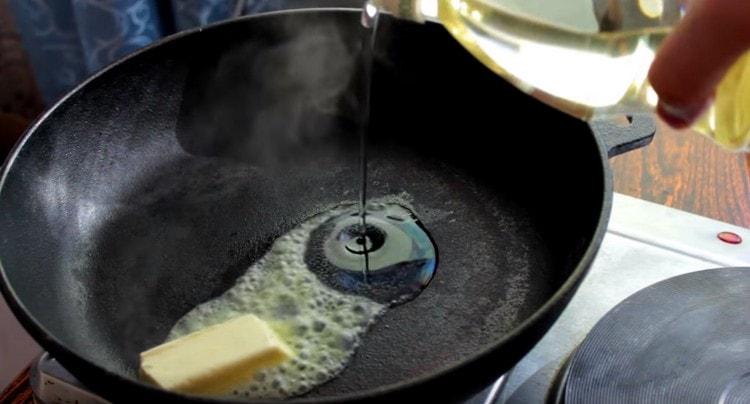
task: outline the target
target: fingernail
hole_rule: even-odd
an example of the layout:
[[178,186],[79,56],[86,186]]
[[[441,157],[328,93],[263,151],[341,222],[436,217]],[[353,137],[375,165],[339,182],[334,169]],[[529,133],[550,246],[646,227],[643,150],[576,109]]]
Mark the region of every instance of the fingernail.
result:
[[657,112],[665,122],[676,129],[680,129],[688,127],[696,120],[697,120],[710,104],[711,100],[709,99],[704,102],[692,105],[677,107],[662,101],[659,102],[657,108]]

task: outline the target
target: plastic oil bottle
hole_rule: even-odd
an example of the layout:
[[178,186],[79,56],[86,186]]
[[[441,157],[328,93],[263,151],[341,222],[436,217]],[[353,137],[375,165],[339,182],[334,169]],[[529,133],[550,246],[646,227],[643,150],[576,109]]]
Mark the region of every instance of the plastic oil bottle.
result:
[[[370,0],[367,8],[387,11],[399,17],[421,22],[428,20],[439,22],[470,52],[485,65],[527,93],[563,111],[586,120],[614,115],[653,111],[659,99],[647,80],[648,70],[662,41],[685,12],[685,0]],[[730,150],[750,150],[750,53],[747,53],[731,68],[718,87],[714,103],[694,128]]]

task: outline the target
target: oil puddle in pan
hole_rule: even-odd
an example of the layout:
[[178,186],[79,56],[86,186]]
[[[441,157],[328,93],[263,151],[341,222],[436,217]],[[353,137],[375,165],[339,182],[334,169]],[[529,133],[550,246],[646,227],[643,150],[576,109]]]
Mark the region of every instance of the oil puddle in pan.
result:
[[328,220],[312,233],[310,243],[305,255],[309,268],[328,286],[343,292],[365,296],[382,304],[391,305],[403,303],[416,297],[427,285],[434,275],[437,265],[437,251],[433,240],[411,210],[397,203],[374,202],[367,204],[365,229],[363,231],[359,211],[351,210]]
[[[340,206],[310,218],[276,240],[267,253],[247,270],[227,292],[217,298],[199,305],[180,319],[168,335],[170,340],[247,313],[254,314],[268,323],[296,353],[293,359],[277,367],[261,371],[232,394],[241,398],[284,398],[303,394],[337,376],[345,367],[360,344],[366,331],[390,305],[403,303],[417,296],[435,274],[437,255],[434,245],[412,211],[401,205],[380,200],[368,205],[368,225],[365,242],[361,243],[360,218],[355,205]],[[370,262],[369,278],[364,280],[362,248],[367,248]]]

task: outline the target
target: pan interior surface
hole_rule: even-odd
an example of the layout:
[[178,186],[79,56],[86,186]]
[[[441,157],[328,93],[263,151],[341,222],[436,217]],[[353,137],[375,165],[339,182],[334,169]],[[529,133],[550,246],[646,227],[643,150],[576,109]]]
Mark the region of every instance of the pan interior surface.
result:
[[[76,355],[123,377],[137,379],[138,353],[162,342],[175,322],[193,307],[222,293],[283,234],[310,217],[336,205],[356,201],[358,189],[358,76],[359,24],[356,12],[323,11],[272,15],[242,20],[194,33],[146,51],[104,72],[61,103],[35,128],[12,162],[0,195],[1,257],[5,277],[27,314],[54,339]],[[371,133],[369,137],[369,191],[372,197],[397,197],[411,205],[440,250],[437,271],[429,286],[414,301],[391,308],[367,333],[360,348],[343,374],[308,394],[319,398],[369,390],[425,376],[457,365],[493,345],[545,304],[570,276],[591,242],[603,207],[605,181],[599,149],[587,125],[537,103],[485,69],[436,25],[421,26],[383,18],[376,56]],[[520,353],[508,351],[507,362],[497,363],[497,373],[507,370]]]

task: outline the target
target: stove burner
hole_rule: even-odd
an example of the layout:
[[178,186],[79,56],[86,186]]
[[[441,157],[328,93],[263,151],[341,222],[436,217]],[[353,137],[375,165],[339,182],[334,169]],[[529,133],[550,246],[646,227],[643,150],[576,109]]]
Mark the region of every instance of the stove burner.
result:
[[566,404],[645,402],[672,403],[714,403],[729,404],[750,402],[750,272],[750,268],[724,268],[686,274],[657,283],[634,294],[616,306],[599,321],[574,354],[570,363],[564,397]]

